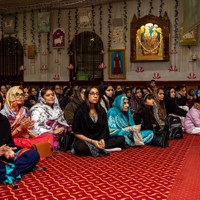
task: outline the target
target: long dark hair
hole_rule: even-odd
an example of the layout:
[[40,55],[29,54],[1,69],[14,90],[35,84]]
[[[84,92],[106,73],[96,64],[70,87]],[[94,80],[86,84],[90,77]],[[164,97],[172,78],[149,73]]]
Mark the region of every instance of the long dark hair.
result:
[[[88,99],[89,94],[92,89],[95,88],[99,91],[98,87],[94,86],[91,86],[87,88],[85,92],[85,102],[88,108],[88,113],[90,109],[90,103]],[[103,108],[101,107],[100,102],[100,97],[96,105],[95,104],[95,108],[98,114],[101,115],[102,111]]]

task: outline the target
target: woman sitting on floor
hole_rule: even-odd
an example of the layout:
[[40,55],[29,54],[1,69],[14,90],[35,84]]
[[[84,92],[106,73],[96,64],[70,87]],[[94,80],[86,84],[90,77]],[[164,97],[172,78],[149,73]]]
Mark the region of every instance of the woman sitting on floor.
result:
[[114,137],[110,137],[109,134],[107,119],[106,112],[100,105],[99,100],[99,91],[97,87],[88,87],[85,92],[85,101],[81,105],[78,110],[75,116],[73,126],[73,131],[75,135],[76,139],[74,142],[73,147],[74,153],[80,155],[86,155],[99,156],[108,155],[108,153],[105,149],[117,147],[124,147],[125,142],[123,137],[118,136]]
[[23,106],[24,104],[24,92],[22,87],[20,86],[14,86],[9,89],[7,93],[5,105],[1,111],[2,114],[7,117],[10,123],[12,136],[16,145],[19,146],[26,148],[31,148],[33,144],[36,144],[40,142],[47,141],[51,144],[53,142],[53,138],[49,135],[46,135],[38,137],[34,134],[35,133],[29,130],[34,126],[34,121],[30,120],[30,115],[29,110],[28,108]]
[[32,171],[39,160],[39,155],[37,151],[35,150],[22,149],[18,147],[15,146],[11,133],[11,129],[10,124],[8,120],[4,115],[0,114],[0,144],[0,183],[9,184],[11,184],[18,180],[24,175]]
[[57,98],[52,90],[47,88],[42,88],[39,94],[38,101],[38,103],[33,106],[30,110],[31,114],[31,120],[35,121],[32,131],[37,135],[44,135],[49,134],[54,137],[53,138],[53,150],[58,150],[60,146],[59,145],[59,139],[60,135],[64,132],[66,133],[71,131],[71,127],[69,126],[64,118],[63,113],[59,105]]
[[200,98],[199,98],[195,100],[194,105],[188,112],[185,118],[184,125],[185,125],[186,133],[193,134],[200,134]]
[[72,101],[69,102],[66,106],[64,112],[64,116],[69,125],[72,125],[73,124],[74,116],[77,110],[81,104],[84,100],[84,95],[86,88],[84,87],[79,87],[75,88],[74,92],[74,96],[72,100]]
[[179,106],[176,102],[176,96],[175,89],[174,87],[170,87],[165,90],[165,92],[164,101],[167,113],[167,115],[169,115],[178,116],[181,120],[183,128],[184,126],[184,119],[187,113],[187,110],[184,109],[180,107]]
[[165,107],[164,98],[164,90],[163,88],[159,88],[155,91],[154,95],[155,93],[155,99],[153,107],[153,111],[155,119],[160,127],[160,128],[164,128],[165,124],[165,120],[167,116],[167,112]]
[[[120,95],[116,97],[113,103],[113,107],[109,109],[107,114],[108,118],[108,124],[111,137],[112,136],[123,136],[125,139],[126,145],[130,146],[134,146],[133,135],[135,133],[124,129],[130,126],[134,126],[136,124],[135,123],[131,114],[129,106],[128,97],[127,97],[124,95]],[[153,138],[153,132],[150,130],[146,130],[148,131],[141,131],[142,139],[143,137],[144,144],[146,144],[150,143],[152,138]],[[137,130],[138,126],[135,126],[135,131],[139,131],[140,133],[140,130]]]

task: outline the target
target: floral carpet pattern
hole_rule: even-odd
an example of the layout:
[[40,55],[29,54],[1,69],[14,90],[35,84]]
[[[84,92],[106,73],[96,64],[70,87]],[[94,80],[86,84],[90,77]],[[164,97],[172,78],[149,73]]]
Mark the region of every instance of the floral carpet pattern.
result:
[[[166,148],[162,148],[149,146],[139,147],[134,147],[125,149],[120,152],[111,152],[110,156],[102,157],[80,157],[67,153],[60,152],[53,155],[54,156],[38,163],[39,169],[23,177],[21,181],[17,182],[18,188],[14,190],[11,185],[0,185],[0,200],[24,199],[29,200],[35,199],[38,200],[64,199],[71,200],[127,200],[166,200],[172,189],[175,181],[183,166],[184,161],[188,151],[190,149],[192,142],[197,138],[200,142],[200,137],[197,137],[189,135],[184,135],[184,139],[180,140],[174,140],[169,142],[170,147]],[[45,172],[42,167],[47,167]],[[175,200],[179,199],[171,199]]]

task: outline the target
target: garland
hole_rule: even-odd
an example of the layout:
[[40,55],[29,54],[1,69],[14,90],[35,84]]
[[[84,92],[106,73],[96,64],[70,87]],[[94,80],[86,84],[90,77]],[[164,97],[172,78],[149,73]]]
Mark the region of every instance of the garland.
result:
[[162,37],[161,39],[157,46],[155,48],[151,49],[149,49],[145,48],[138,36],[137,35],[137,39],[140,44],[144,50],[151,53],[155,51],[159,46],[162,40]]
[[34,16],[34,12],[35,11],[31,10],[31,41],[33,44],[34,46],[35,44],[35,25]]
[[15,40],[15,50],[18,49],[18,41],[17,43],[18,37],[18,30],[17,32],[18,26],[18,16],[16,12],[15,14],[15,22],[14,26],[15,38],[16,42]]
[[51,54],[50,45],[50,40],[51,36],[49,31],[47,34],[47,51],[50,55]]
[[137,0],[137,8],[138,20],[141,16],[141,9],[140,11],[141,7],[141,0]]
[[24,56],[26,56],[26,42],[27,38],[26,31],[26,13],[24,10],[23,15],[23,46]]
[[[69,9],[68,14],[68,48],[70,48],[71,41],[70,39],[71,35],[70,37],[71,29],[71,12]],[[69,49],[68,52],[69,54]]]
[[127,24],[127,3],[128,2],[124,1],[124,40],[125,46],[126,48],[127,38],[127,34],[126,34],[128,29]]
[[94,33],[95,31],[95,12],[93,4],[92,6],[92,29]]
[[61,15],[61,9],[59,7],[58,12],[57,18],[58,28],[61,28],[61,21],[60,23]]
[[177,0],[175,0],[175,14],[174,29],[174,49],[176,52],[176,46],[178,42],[178,13],[179,15],[178,11],[179,1]]
[[[41,49],[41,32],[38,31],[38,53],[40,53]],[[38,11],[41,12],[41,10]]]
[[153,0],[150,0],[149,4],[150,6],[149,15],[151,15],[153,8],[153,2],[152,4]]
[[111,45],[111,22],[112,12],[112,8],[111,4],[109,4],[108,13],[108,49],[110,49]]
[[160,5],[159,12],[159,16],[162,17],[162,13],[164,4],[164,1],[162,0],[160,0]]
[[[58,28],[61,28],[61,21],[60,23],[61,15],[61,10],[59,7],[58,11],[57,15],[58,13],[57,18]],[[61,55],[61,49],[59,48],[57,48],[57,53]]]
[[78,8],[76,8],[75,13],[75,35],[78,35]]
[[99,30],[101,36],[102,34],[102,13],[103,15],[102,9],[102,5],[100,5],[99,8],[99,17],[100,15],[99,20]]
[[2,14],[1,16],[1,26],[2,38],[4,37],[4,30],[3,23],[4,19]]

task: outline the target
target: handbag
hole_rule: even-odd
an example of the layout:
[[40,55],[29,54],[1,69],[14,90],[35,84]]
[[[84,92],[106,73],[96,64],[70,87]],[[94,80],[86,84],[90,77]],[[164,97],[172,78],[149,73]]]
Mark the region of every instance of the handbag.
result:
[[63,132],[60,136],[59,140],[60,148],[59,150],[64,151],[72,150],[71,149],[71,147],[75,137],[74,138],[74,134],[64,133]]
[[52,152],[50,146],[50,145],[47,141],[43,141],[45,142],[42,142],[35,144],[32,145],[33,149],[37,150],[40,156],[40,158],[44,158],[53,156],[52,155]]
[[151,142],[151,145],[154,146],[158,146],[164,148],[169,147],[168,138],[168,132],[165,130],[153,130],[154,134],[154,136]]

